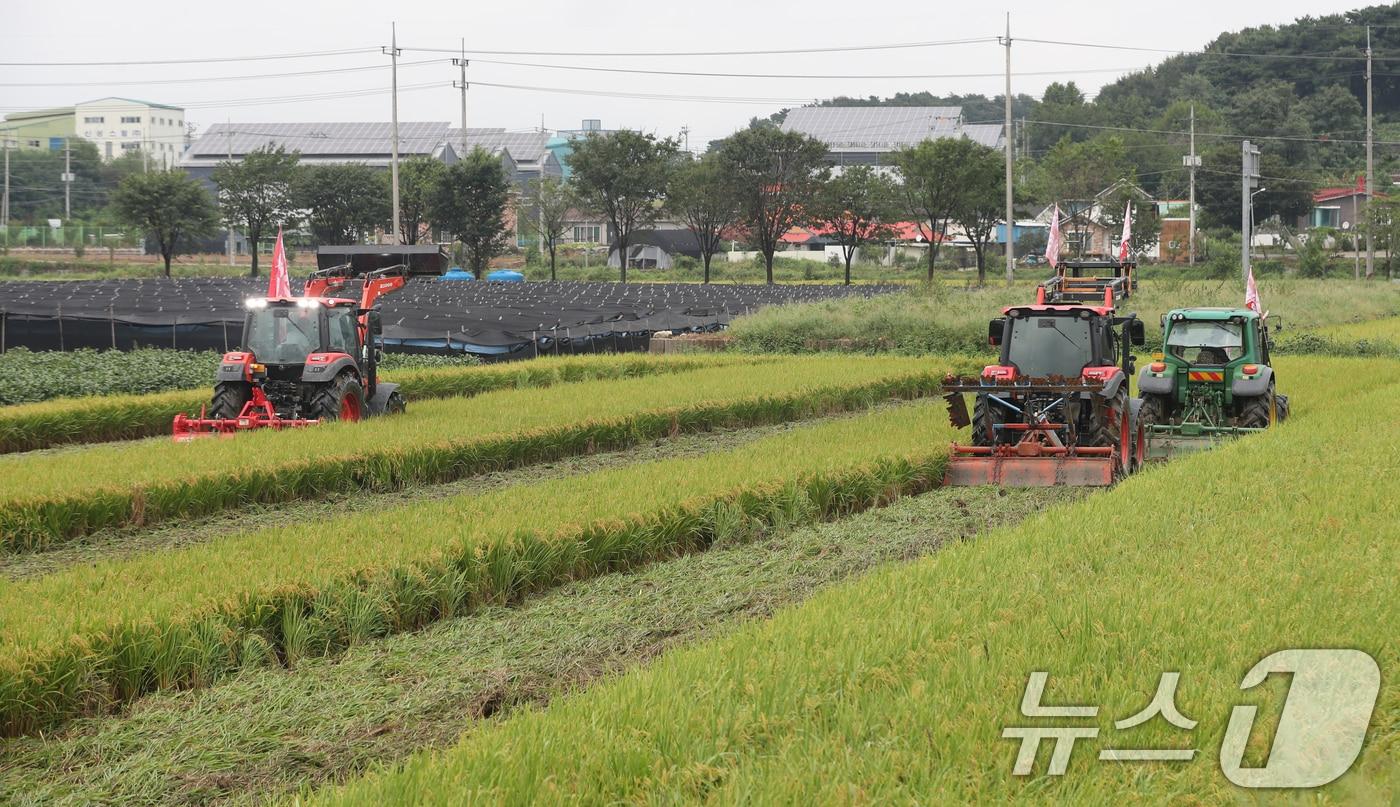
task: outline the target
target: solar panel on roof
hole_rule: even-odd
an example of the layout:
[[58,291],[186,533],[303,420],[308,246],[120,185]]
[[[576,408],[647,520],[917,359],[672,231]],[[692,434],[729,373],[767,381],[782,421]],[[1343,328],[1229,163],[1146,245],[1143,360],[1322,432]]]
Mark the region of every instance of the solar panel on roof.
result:
[[803,107],[789,111],[783,125],[784,131],[797,131],[823,141],[833,148],[853,148],[888,149],[910,146],[927,139],[954,136],[964,132],[961,107]]

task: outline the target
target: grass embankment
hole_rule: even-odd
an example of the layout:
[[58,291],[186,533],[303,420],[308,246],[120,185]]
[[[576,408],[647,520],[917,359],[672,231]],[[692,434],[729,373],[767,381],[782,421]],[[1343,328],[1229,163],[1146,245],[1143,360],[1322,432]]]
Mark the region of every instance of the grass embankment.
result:
[[[281,432],[269,430],[190,444],[156,440],[37,455],[0,456],[0,532],[11,550],[38,549],[103,529],[205,515],[256,502],[290,501],[355,490],[378,491],[449,481],[487,471],[624,446],[680,433],[796,420],[868,406],[879,400],[935,395],[947,365],[897,357],[855,363],[838,357],[813,357],[795,361],[726,366],[651,378],[583,382],[554,388],[503,391],[423,403],[400,416]],[[123,468],[120,478],[110,475],[113,468]]]
[[0,584],[0,733],[29,733],[76,713],[99,711],[152,690],[202,686],[242,666],[327,655],[376,636],[417,627],[485,603],[501,603],[558,583],[706,546],[763,524],[788,524],[838,517],[934,487],[941,478],[951,431],[940,406],[917,405],[785,432],[739,449],[438,501],[397,510],[389,517],[368,523],[361,514],[317,523],[250,532],[182,550],[78,567],[32,581]]
[[300,788],[340,781],[425,748],[449,748],[463,732],[482,729],[484,718],[499,718],[525,705],[542,703],[647,661],[666,649],[719,636],[883,562],[909,560],[1082,495],[1078,489],[1004,491],[980,488],[938,490],[842,520],[788,530],[775,530],[664,561],[636,571],[571,582],[515,606],[487,606],[468,616],[352,648],[334,659],[309,660],[292,669],[249,670],[200,693],[153,693],[122,714],[74,721],[55,734],[9,740],[0,772],[0,792],[24,793],[33,802],[164,804],[252,803]]
[[[136,439],[170,434],[172,418],[179,413],[197,414],[211,399],[213,368],[209,367],[203,387],[196,391],[179,391],[138,395],[113,395],[55,400],[0,408],[0,454],[35,450],[64,445]],[[560,383],[597,379],[635,377],[734,363],[737,359],[699,354],[681,357],[642,354],[550,357],[510,364],[425,367],[392,365],[384,372],[384,380],[398,383],[411,405],[420,400],[474,395],[499,389],[545,387]]]
[[[847,339],[850,349],[858,352],[935,353],[987,353],[986,325],[1004,306],[1032,303],[1036,285],[1028,280],[1011,286],[993,285],[984,288],[954,289],[939,285],[921,287],[911,293],[770,307],[736,319],[730,329],[736,349],[750,352],[805,353]],[[1260,289],[1268,308],[1284,320],[1288,333],[1325,326],[1394,317],[1400,310],[1400,284],[1323,280],[1272,279]],[[1135,313],[1145,322],[1149,346],[1161,340],[1161,315],[1173,308],[1196,306],[1243,305],[1243,291],[1235,281],[1142,280],[1138,293],[1120,307],[1124,313]]]
[[[1391,629],[1400,617],[1392,579],[1400,563],[1400,502],[1378,480],[1400,473],[1400,454],[1377,447],[1394,442],[1399,415],[1395,362],[1291,359],[1295,417],[1275,429],[1151,470],[1102,493],[912,564],[889,566],[718,641],[668,654],[648,668],[469,735],[450,752],[418,756],[401,771],[378,773],[313,801],[317,804],[643,802],[785,803],[882,802],[1011,803],[1227,803],[1243,797],[1220,773],[1219,748],[1233,705],[1259,704],[1261,717],[1246,758],[1262,765],[1285,690],[1278,676],[1260,690],[1240,691],[1241,677],[1258,660],[1282,648],[1360,648],[1385,670],[1366,750],[1349,774],[1308,800],[1384,804],[1400,786],[1400,652]],[[1044,775],[1049,748],[1041,747],[1034,777],[1011,776],[1018,741],[1001,738],[1003,726],[1097,726],[1099,737],[1077,742],[1065,777]],[[1149,704],[1164,670],[1181,672],[1175,705],[1199,725],[1189,733],[1158,719],[1128,731],[1112,725]],[[1095,719],[1034,719],[1018,711],[1029,675],[1050,671],[1045,703],[1101,706]],[[1099,762],[1096,754],[1106,748],[1198,748],[1190,763]],[[1335,396],[1336,383],[1349,376],[1386,384],[1365,394]]]

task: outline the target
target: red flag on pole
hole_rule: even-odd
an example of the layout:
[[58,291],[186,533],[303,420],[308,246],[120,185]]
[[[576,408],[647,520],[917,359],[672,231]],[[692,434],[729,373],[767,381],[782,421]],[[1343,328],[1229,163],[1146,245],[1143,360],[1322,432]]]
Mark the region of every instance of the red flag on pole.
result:
[[1053,213],[1045,253],[1045,257],[1052,268],[1057,268],[1062,241],[1060,230],[1060,214],[1056,203]]
[[1252,266],[1248,269],[1245,299],[1245,307],[1256,312],[1262,312],[1262,307],[1253,273]]
[[292,296],[290,288],[287,261],[280,225],[272,261],[272,265],[269,279],[268,298],[288,298]]
[[1120,263],[1127,262],[1130,251],[1132,201],[1129,200],[1126,207],[1124,224],[1118,252],[1118,259]]

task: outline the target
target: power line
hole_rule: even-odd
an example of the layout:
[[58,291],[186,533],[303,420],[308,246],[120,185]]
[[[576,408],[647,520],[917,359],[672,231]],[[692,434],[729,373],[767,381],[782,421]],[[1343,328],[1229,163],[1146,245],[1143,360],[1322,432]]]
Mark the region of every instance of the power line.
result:
[[[1334,60],[1343,59],[1364,61],[1366,57],[1362,54],[1344,53],[1277,54],[1250,52],[1171,49],[1140,46],[1039,39],[1035,38],[1018,38],[1017,42],[1075,47],[1160,53],[1180,55],[1218,56],[1236,58],[1284,59],[1311,60]],[[1400,56],[1395,57],[1375,57],[1380,59],[1400,60]]]
[[798,104],[806,102],[806,99],[759,97],[738,97],[637,93],[633,92],[551,87],[472,81],[473,87],[489,87],[539,92],[573,95],[627,98],[646,100],[675,101],[711,103],[749,103],[770,105],[775,104]]
[[166,65],[262,61],[323,57],[367,53],[378,53],[379,49],[375,47],[292,53],[231,57],[212,57],[185,59],[112,61],[62,62],[35,62],[13,61],[0,62],[0,66],[13,67],[68,67]]
[[[467,49],[468,58],[474,58],[475,54],[511,56],[584,57],[711,57],[757,55],[781,55],[907,49],[995,42],[996,36],[947,40],[880,44],[782,49],[716,51],[615,52],[599,51],[520,51]],[[459,47],[446,48],[412,47],[402,46],[401,50],[410,51],[447,53],[458,55],[463,50]]]
[[[1328,137],[1244,134],[1209,132],[1197,131],[1197,137],[1214,137],[1224,139],[1240,139],[1331,144],[1364,144],[1366,140],[1332,138]],[[1187,136],[1189,132],[1182,130],[1170,130],[1117,126],[1087,124],[1034,120],[1025,120],[1027,124],[1100,130]],[[1400,141],[1374,141],[1379,145],[1400,145]]]
[[[472,63],[573,71],[720,78],[799,79],[828,80],[839,79],[862,80],[908,79],[1003,78],[1003,72],[979,73],[852,75],[741,73],[670,70],[655,70],[635,68],[617,68],[575,65],[564,65],[482,59],[473,59]],[[1122,72],[1141,69],[1136,67],[1123,68],[1106,68],[1025,72],[1015,74],[1019,76],[1059,75],[1072,74]]]
[[[62,82],[20,82],[0,83],[0,87],[89,87],[210,83],[249,80],[276,79],[325,75],[334,75],[379,70],[384,70],[384,64],[305,71],[229,76],[141,80]],[[427,59],[418,61],[401,63],[400,67],[440,64],[444,61],[440,59]]]

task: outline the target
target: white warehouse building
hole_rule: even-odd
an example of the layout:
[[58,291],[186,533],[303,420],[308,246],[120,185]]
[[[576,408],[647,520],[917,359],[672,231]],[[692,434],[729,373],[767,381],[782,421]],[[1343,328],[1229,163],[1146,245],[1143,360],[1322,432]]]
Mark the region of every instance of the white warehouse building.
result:
[[110,160],[130,153],[145,152],[155,164],[170,168],[178,164],[186,144],[185,111],[181,108],[120,97],[108,97],[74,105],[74,127],[76,136],[94,143],[103,159]]

